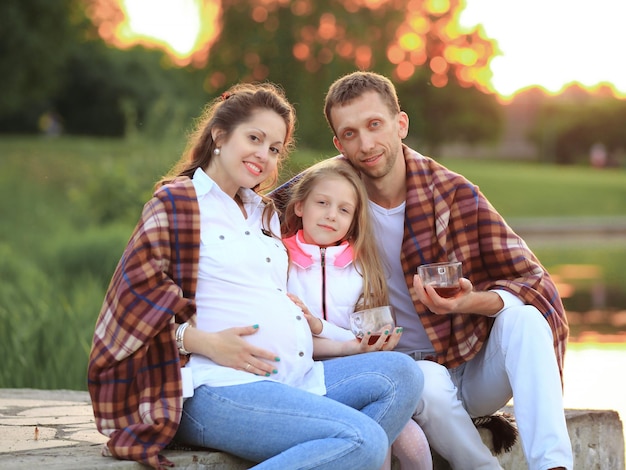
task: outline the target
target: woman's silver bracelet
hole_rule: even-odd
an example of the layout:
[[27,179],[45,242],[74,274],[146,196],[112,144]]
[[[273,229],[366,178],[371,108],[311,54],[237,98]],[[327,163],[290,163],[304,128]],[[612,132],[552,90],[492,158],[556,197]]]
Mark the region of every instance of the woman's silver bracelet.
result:
[[179,352],[182,355],[187,355],[192,354],[184,348],[183,338],[186,328],[191,325],[187,322],[180,324],[177,328],[175,338],[176,336],[176,341]]

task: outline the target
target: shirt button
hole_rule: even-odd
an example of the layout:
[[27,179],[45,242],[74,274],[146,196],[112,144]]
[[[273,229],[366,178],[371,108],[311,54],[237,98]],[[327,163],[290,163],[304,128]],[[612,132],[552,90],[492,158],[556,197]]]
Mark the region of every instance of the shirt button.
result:
[[304,355],[304,352],[301,351],[297,354],[301,357],[305,356]]
[[270,257],[266,257],[266,262],[269,263],[271,262],[271,258]]
[[224,240],[225,239],[224,235],[220,235],[219,238],[220,240]]
[[245,231],[245,235],[250,235],[250,232],[249,231]]
[[303,318],[299,315],[297,315],[296,318],[297,320],[301,320]]

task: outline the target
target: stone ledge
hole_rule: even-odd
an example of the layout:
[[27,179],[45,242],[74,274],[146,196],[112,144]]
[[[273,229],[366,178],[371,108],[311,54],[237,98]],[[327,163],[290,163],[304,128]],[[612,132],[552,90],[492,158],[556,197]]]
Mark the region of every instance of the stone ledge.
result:
[[[572,444],[574,456],[574,470],[625,470],[625,453],[623,427],[618,412],[611,410],[588,410],[566,409],[566,419],[568,431]],[[519,438],[510,452],[499,455],[498,459],[502,467],[507,470],[515,470],[528,468]],[[449,464],[438,455],[434,455],[434,470],[451,470]],[[491,443],[491,433],[485,429],[480,429],[479,431],[484,442],[493,450]],[[506,407],[503,411],[513,414],[512,408]]]
[[[0,468],[22,469],[45,468],[53,470],[93,469],[98,470],[138,470],[147,468],[137,463],[102,457],[100,453],[106,438],[98,433],[95,427],[88,392],[61,390],[0,389]],[[566,414],[568,430],[573,444],[576,470],[624,470],[625,463],[623,426],[617,412],[609,410],[581,410],[567,409]],[[176,468],[187,470],[241,470],[250,468],[253,464],[221,452],[199,451],[177,451],[169,450],[163,453],[176,464]],[[500,455],[499,460],[503,468],[516,470],[527,468],[519,441],[510,452]],[[446,461],[435,455],[434,470],[450,470]],[[492,441],[488,430],[480,430],[485,443]]]
[[[108,457],[101,456],[100,452],[102,444],[97,445],[78,445],[70,447],[43,450],[23,451],[12,455],[0,454],[0,467],[15,470],[30,470],[38,468],[49,470],[144,470],[149,468],[136,462],[118,460]],[[249,469],[253,464],[221,452],[165,451],[164,455],[175,464],[175,469],[192,470],[240,470]]]

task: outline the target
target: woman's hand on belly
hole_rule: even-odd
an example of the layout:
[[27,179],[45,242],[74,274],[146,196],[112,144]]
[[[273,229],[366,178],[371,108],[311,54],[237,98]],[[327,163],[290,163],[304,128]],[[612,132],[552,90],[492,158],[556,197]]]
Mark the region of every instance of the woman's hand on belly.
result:
[[255,346],[243,337],[257,333],[259,329],[258,325],[235,327],[216,332],[208,332],[193,328],[186,328],[184,340],[185,348],[192,353],[202,355],[220,365],[260,375],[267,376],[276,373],[275,363],[281,360],[275,354],[268,350]]

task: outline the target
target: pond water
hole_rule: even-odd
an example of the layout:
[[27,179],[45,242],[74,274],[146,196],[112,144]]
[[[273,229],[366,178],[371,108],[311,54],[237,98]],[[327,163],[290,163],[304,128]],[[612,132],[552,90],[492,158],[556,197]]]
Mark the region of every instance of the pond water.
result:
[[[566,353],[564,375],[564,404],[566,408],[579,409],[590,409],[613,410],[618,412],[623,425],[626,419],[626,357],[626,337],[613,337],[608,341],[604,336],[597,337],[580,342],[570,342]],[[626,440],[626,428],[624,434]]]
[[[564,403],[566,408],[585,409],[610,409],[618,412],[624,426],[626,418],[626,377],[624,373],[626,369],[626,342],[603,342],[592,341],[579,343],[570,343],[566,354],[564,374]],[[623,434],[626,440],[626,428]]]
[[582,343],[570,343],[566,354],[564,376],[564,396],[565,406],[569,408],[610,409],[618,411],[622,420],[626,419],[626,377],[624,373],[626,369],[626,343],[584,342]]

